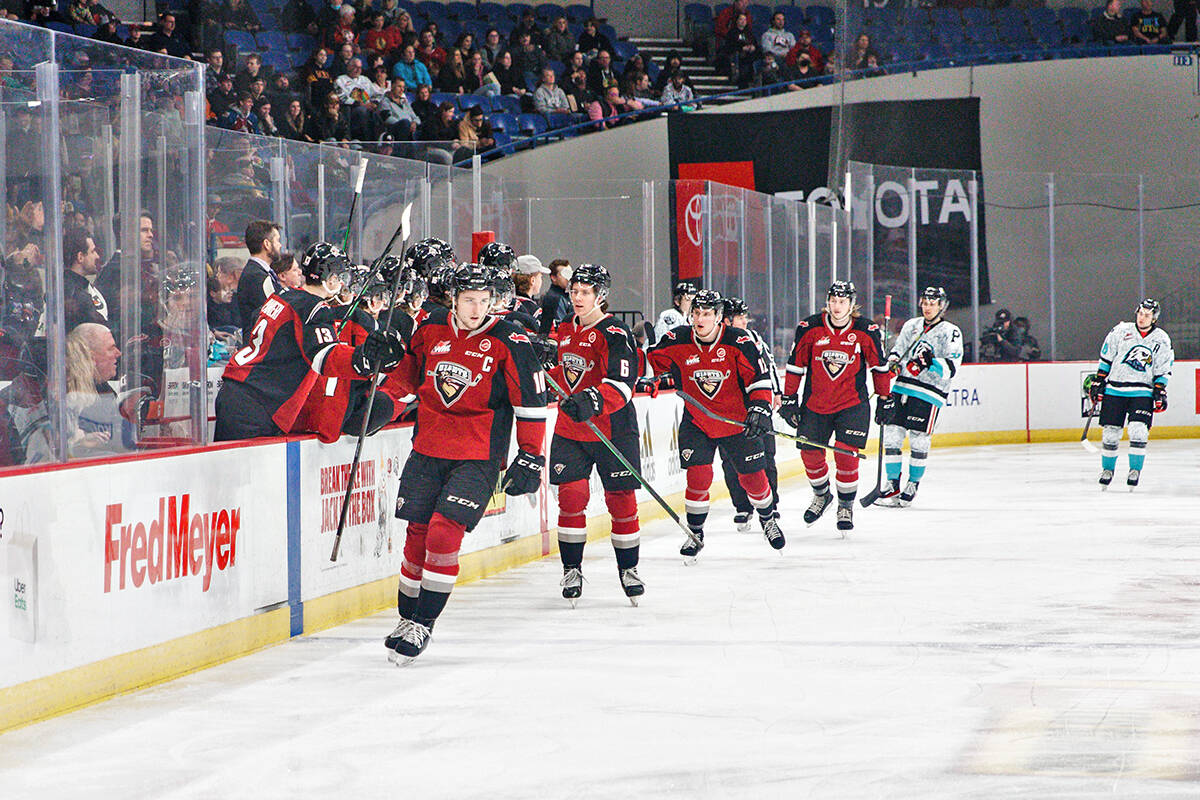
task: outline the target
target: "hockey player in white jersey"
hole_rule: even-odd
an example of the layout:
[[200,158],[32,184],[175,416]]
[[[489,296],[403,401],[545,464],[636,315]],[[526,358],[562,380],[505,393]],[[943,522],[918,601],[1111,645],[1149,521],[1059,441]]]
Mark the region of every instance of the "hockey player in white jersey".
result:
[[[921,316],[910,319],[903,326],[888,354],[889,366],[898,373],[890,398],[884,401],[884,452],[886,479],[878,504],[888,506],[906,506],[911,505],[924,474],[938,412],[945,404],[951,382],[960,366],[963,358],[963,337],[959,328],[943,318],[949,303],[944,288],[931,286],[924,289],[919,298]],[[907,482],[901,490],[902,448],[906,434],[909,440],[910,450]]]
[[1174,356],[1169,335],[1156,325],[1161,310],[1158,301],[1147,298],[1136,308],[1136,322],[1120,322],[1109,331],[1102,345],[1097,371],[1088,388],[1091,399],[1101,404],[1100,421],[1102,428],[1102,470],[1098,482],[1106,488],[1112,481],[1122,429],[1128,420],[1130,447],[1128,456],[1129,470],[1126,484],[1131,488],[1138,485],[1144,462],[1153,413],[1167,409],[1167,385],[1172,371]]
[[654,327],[655,343],[659,341],[669,331],[677,327],[688,324],[693,299],[697,291],[693,285],[685,281],[676,285],[673,294],[673,307],[661,312]]

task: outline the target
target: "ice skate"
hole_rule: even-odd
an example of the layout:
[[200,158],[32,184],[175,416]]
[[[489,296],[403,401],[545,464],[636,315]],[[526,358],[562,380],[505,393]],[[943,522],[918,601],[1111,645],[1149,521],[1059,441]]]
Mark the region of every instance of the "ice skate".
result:
[[889,507],[898,507],[901,490],[898,479],[888,479],[880,489],[880,494],[874,505]]
[[778,519],[776,514],[773,513],[766,517],[760,517],[760,522],[764,536],[773,549],[780,550],[784,547],[786,543],[784,535],[778,523]]
[[1113,478],[1113,470],[1109,469],[1103,469],[1099,476],[1098,483],[1106,490]]
[[386,648],[390,651],[395,651],[404,634],[412,623],[409,619],[401,618],[393,632],[386,637],[384,643]]
[[645,588],[644,582],[639,578],[636,566],[624,569],[619,571],[619,575],[622,587],[626,595],[635,608],[638,604],[638,597],[644,594]]
[[1140,478],[1140,470],[1136,469],[1131,469],[1128,474],[1127,481],[1127,485],[1131,491],[1138,486]]
[[907,507],[911,505],[914,499],[918,489],[918,483],[913,481],[909,481],[904,488],[904,490],[900,493],[898,502],[900,507]]
[[410,621],[408,626],[402,635],[394,652],[388,656],[396,666],[407,666],[427,648],[431,633],[430,628],[422,624]]
[[821,517],[828,507],[833,501],[832,493],[827,491],[823,493],[815,495],[809,507],[804,513],[803,518],[806,525],[811,526]]
[[853,529],[853,501],[847,502],[843,502],[839,501],[838,508],[836,513],[837,529],[842,532],[842,537],[845,538],[847,532]]
[[583,578],[581,568],[579,567],[564,567],[564,575],[560,584],[562,588],[562,595],[570,604],[572,608],[576,607],[577,602],[581,595]]
[[696,541],[689,539],[684,543],[679,552],[684,558],[684,565],[693,565],[696,561],[698,554],[703,548],[704,544],[703,539],[704,535],[702,530],[697,530],[693,528],[693,533],[696,538]]
[[734,514],[734,522],[738,533],[749,533],[751,530],[751,512],[742,512],[740,511]]

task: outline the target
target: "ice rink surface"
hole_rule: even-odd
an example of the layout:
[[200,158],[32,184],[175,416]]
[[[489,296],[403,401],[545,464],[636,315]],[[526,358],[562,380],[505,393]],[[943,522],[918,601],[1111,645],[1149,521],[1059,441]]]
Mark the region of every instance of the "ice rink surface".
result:
[[[1100,460],[1074,444],[935,449],[916,504],[910,509],[856,509],[856,528],[846,541],[837,537],[832,512],[808,530],[799,518],[811,495],[803,478],[783,486],[783,525],[789,545],[778,555],[759,534],[736,534],[727,501],[715,504],[698,564],[686,568],[676,553],[682,537],[663,521],[646,526],[640,569],[648,590],[637,609],[622,596],[609,543],[588,544],[583,599],[574,611],[560,598],[557,556],[456,590],[424,656],[404,670],[389,665],[381,641],[394,625],[394,611],[295,640],[195,675],[0,736],[0,795],[4,798],[685,798],[1059,798],[1200,797],[1200,443],[1152,441],[1140,489],[1126,491],[1124,445],[1115,485],[1102,494],[1095,482]],[[874,461],[864,462],[864,487],[874,476]]]

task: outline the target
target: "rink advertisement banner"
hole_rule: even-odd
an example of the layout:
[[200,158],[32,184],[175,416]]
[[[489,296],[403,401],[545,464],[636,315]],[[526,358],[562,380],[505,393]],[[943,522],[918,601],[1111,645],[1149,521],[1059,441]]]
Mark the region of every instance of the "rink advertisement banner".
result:
[[[287,600],[284,444],[229,449],[4,477],[2,567],[5,586],[22,588],[4,597],[13,610],[0,615],[0,688],[167,641],[245,617]],[[23,602],[34,618],[16,613]]]

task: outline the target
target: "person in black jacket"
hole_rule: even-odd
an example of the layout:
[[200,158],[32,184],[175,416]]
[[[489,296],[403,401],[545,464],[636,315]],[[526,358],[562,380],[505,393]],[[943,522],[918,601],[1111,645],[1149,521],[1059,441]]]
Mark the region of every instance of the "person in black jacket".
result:
[[567,318],[573,313],[573,307],[567,293],[571,272],[570,263],[565,259],[554,259],[548,266],[550,273],[550,285],[541,301],[539,324],[539,335],[548,336],[558,323]]
[[69,331],[85,321],[108,325],[108,307],[104,297],[90,282],[100,271],[100,255],[91,236],[83,229],[70,229],[63,236],[63,256],[66,266],[64,277],[64,304],[63,308],[65,328]]
[[249,341],[251,327],[266,299],[283,289],[271,267],[271,262],[282,252],[278,225],[268,220],[253,220],[247,225],[244,240],[250,256],[239,279],[234,301],[239,317],[238,323],[242,329],[244,343]]

